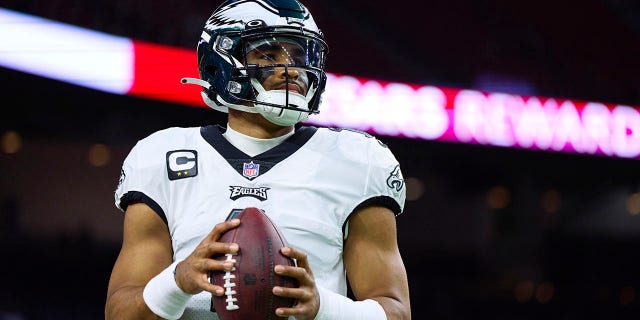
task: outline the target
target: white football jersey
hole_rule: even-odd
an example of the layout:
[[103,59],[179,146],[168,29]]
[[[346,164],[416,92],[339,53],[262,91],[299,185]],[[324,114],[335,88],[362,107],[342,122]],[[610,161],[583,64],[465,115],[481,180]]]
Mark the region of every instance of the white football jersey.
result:
[[[281,230],[289,245],[307,252],[317,284],[330,290],[347,295],[346,277],[342,258],[347,219],[358,208],[372,204],[386,206],[398,215],[403,211],[405,199],[405,186],[398,162],[390,150],[376,138],[355,130],[302,127],[280,145],[253,157],[248,156],[229,143],[223,136],[224,128],[216,125],[199,128],[171,128],[159,131],[139,141],[125,159],[115,194],[115,205],[124,211],[129,203],[140,201],[146,203],[167,223],[172,239],[174,259],[179,260],[186,258],[218,222],[224,221],[232,211],[249,207],[256,207],[263,210]],[[210,293],[204,291],[191,299],[182,319],[212,319]]]

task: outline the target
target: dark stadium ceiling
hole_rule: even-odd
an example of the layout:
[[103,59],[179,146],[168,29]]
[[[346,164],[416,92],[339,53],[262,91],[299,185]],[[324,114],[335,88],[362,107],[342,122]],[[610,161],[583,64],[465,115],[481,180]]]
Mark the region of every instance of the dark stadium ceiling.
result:
[[[541,0],[533,2],[498,0],[458,0],[436,1],[412,0],[402,2],[351,0],[338,1],[306,0],[307,4],[326,36],[331,48],[328,63],[329,71],[378,79],[523,94],[529,94],[634,105],[640,105],[640,63],[636,62],[640,54],[640,6],[636,0],[571,0],[561,1]],[[195,1],[63,0],[34,1],[8,0],[3,7],[118,35],[175,46],[194,48],[204,22],[219,2],[199,0]]]

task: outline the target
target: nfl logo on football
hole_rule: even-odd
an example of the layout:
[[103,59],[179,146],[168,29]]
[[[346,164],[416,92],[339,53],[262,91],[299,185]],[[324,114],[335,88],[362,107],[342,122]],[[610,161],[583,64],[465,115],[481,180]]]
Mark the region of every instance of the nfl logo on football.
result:
[[254,164],[252,160],[250,163],[244,163],[243,166],[243,176],[244,176],[250,179],[257,177],[259,174],[259,164]]

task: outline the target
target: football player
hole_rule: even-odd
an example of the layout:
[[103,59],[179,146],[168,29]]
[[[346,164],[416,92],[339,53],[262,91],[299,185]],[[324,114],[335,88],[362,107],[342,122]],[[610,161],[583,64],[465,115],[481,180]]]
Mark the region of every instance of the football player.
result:
[[211,295],[223,296],[225,288],[210,282],[209,275],[212,270],[231,270],[234,262],[213,260],[212,255],[239,252],[238,244],[217,242],[221,234],[241,224],[237,219],[226,219],[230,213],[248,207],[259,207],[278,225],[290,245],[281,252],[296,261],[296,266],[274,266],[275,273],[297,279],[298,288],[274,287],[273,295],[294,298],[297,302],[290,308],[278,308],[275,316],[293,319],[344,320],[411,319],[407,273],[397,245],[396,216],[404,212],[405,186],[398,161],[387,147],[372,135],[353,130],[305,126],[299,123],[318,112],[327,79],[325,69],[328,47],[310,12],[297,0],[227,0],[216,9],[206,23],[197,47],[199,79],[185,78],[182,83],[202,86],[201,96],[212,109],[228,113],[227,125],[208,125],[192,128],[167,128],[138,141],[125,159],[115,194],[115,205],[124,212],[123,244],[110,278],[105,310],[106,319],[216,319],[215,310],[211,310]]

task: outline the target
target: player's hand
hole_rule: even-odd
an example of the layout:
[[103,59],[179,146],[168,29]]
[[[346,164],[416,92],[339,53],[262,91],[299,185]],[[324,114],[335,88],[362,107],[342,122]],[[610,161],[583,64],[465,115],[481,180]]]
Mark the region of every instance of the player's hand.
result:
[[278,296],[297,299],[295,305],[290,308],[277,308],[276,315],[282,317],[294,316],[298,320],[313,320],[317,314],[320,304],[320,300],[314,277],[308,261],[307,254],[299,250],[289,247],[285,247],[280,251],[286,256],[297,260],[297,266],[291,266],[277,265],[274,269],[275,273],[284,276],[295,278],[299,284],[299,288],[290,288],[277,286],[273,288],[273,293]]
[[234,263],[230,261],[220,261],[210,258],[215,254],[237,253],[239,248],[236,243],[223,243],[218,241],[223,233],[240,225],[240,219],[234,219],[216,224],[212,230],[199,244],[187,258],[176,265],[175,278],[177,284],[185,293],[196,294],[206,290],[218,296],[224,295],[224,288],[210,283],[208,278],[210,271],[215,270],[229,271],[234,267]]

